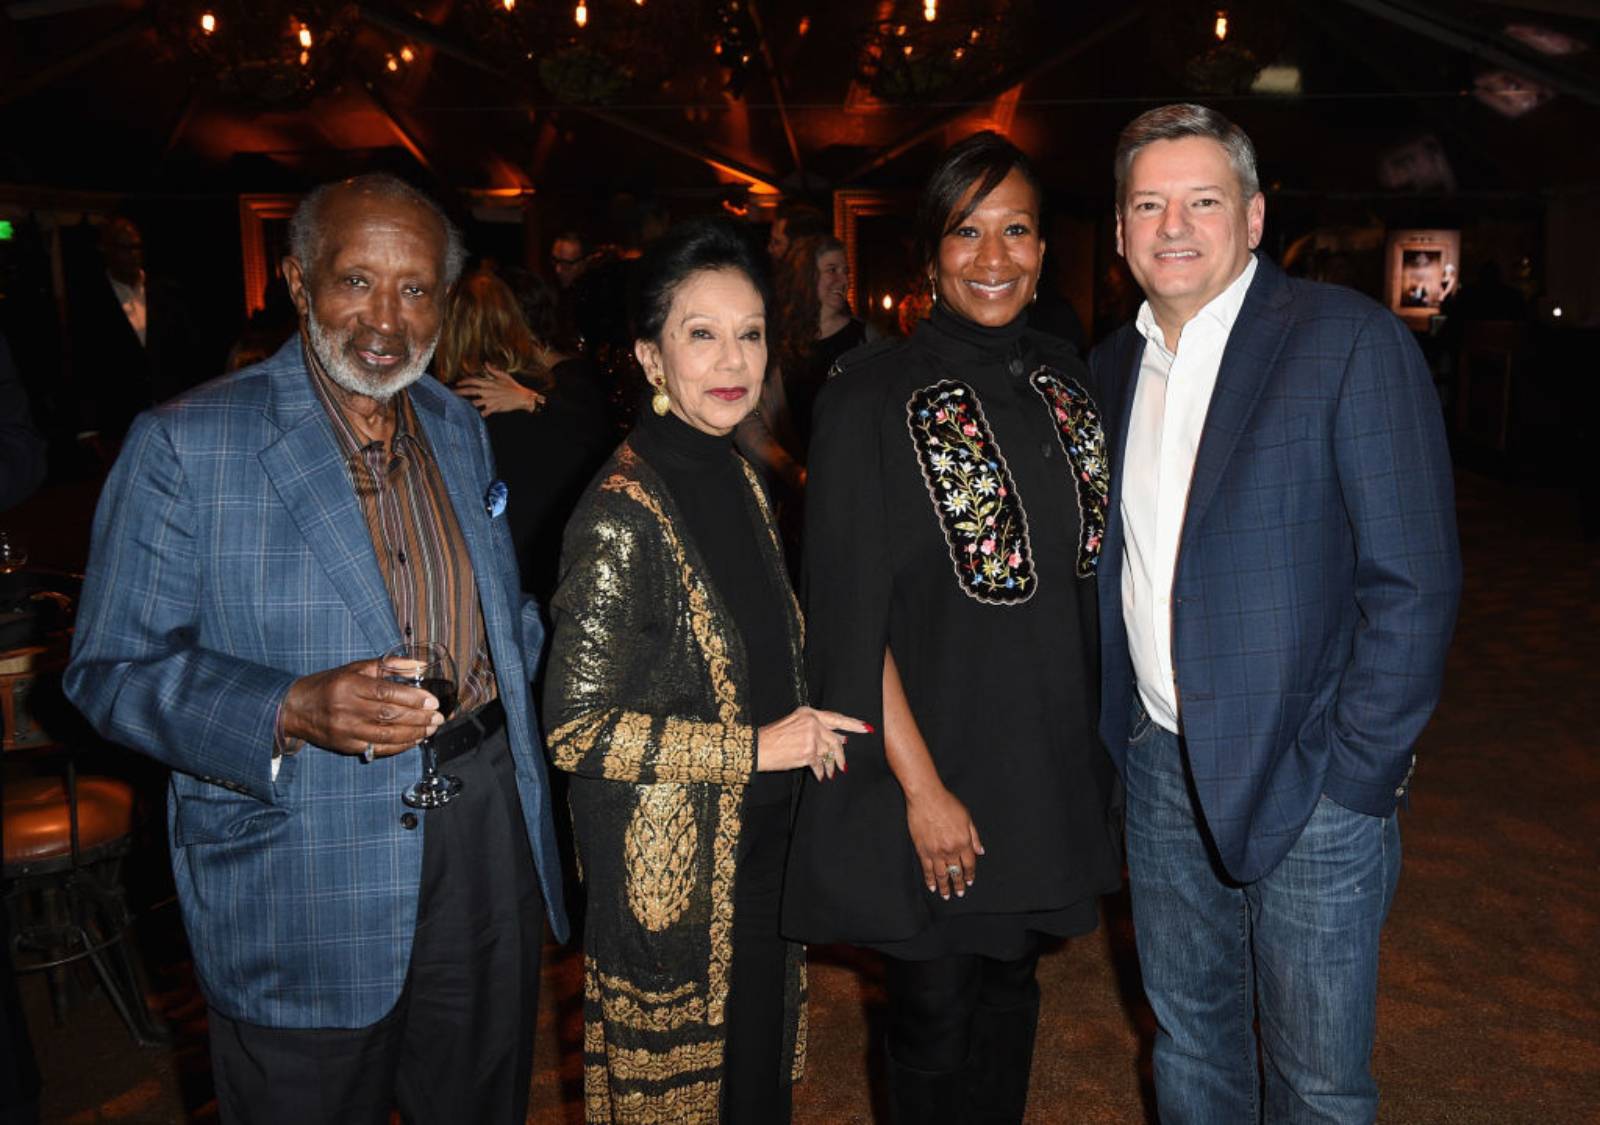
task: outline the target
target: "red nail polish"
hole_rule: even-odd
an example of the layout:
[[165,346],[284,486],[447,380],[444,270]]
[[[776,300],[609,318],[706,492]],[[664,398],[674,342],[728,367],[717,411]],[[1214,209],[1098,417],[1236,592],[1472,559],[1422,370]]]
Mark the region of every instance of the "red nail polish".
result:
[[847,764],[840,762],[839,767],[841,771],[847,773],[848,769]]
[[867,733],[876,733],[875,727],[870,723],[864,723]]

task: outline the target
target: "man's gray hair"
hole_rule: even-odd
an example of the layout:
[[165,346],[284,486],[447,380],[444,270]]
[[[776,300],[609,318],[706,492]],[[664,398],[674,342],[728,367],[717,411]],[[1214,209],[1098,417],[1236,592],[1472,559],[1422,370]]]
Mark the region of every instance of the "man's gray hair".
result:
[[1239,181],[1244,201],[1253,197],[1260,191],[1255,152],[1252,142],[1242,129],[1218,111],[1198,104],[1180,103],[1159,107],[1145,112],[1128,124],[1119,135],[1114,158],[1115,192],[1118,207],[1123,204],[1132,163],[1140,150],[1156,141],[1201,137],[1213,140],[1222,146]]
[[408,202],[427,211],[439,220],[445,235],[444,281],[447,288],[459,278],[466,259],[466,251],[460,232],[443,210],[432,198],[393,174],[381,172],[366,174],[317,186],[300,201],[289,222],[290,253],[308,274],[316,268],[324,243],[323,211],[328,197],[336,191],[347,189],[381,200]]

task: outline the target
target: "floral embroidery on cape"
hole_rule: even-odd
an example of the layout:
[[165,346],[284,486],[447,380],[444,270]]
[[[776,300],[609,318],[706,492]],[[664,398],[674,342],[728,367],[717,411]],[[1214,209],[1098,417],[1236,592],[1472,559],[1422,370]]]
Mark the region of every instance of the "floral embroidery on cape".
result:
[[907,404],[908,424],[926,485],[949,547],[950,556],[962,591],[977,601],[999,605],[1020,604],[1033,596],[1036,578],[1026,519],[1013,479],[972,387],[957,380],[946,380],[915,390]]
[[1079,382],[1042,366],[1030,376],[1030,382],[1050,410],[1061,446],[1073,468],[1081,527],[1076,573],[1079,578],[1089,577],[1095,572],[1105,531],[1108,508],[1108,470],[1104,431],[1097,406]]

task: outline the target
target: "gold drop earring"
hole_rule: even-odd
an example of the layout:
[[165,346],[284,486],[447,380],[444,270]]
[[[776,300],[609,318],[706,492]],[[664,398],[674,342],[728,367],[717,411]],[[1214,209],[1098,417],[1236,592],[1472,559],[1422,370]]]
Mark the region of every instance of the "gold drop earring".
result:
[[664,376],[661,382],[654,384],[655,390],[651,400],[651,407],[656,416],[664,416],[670,411],[671,401],[665,386]]

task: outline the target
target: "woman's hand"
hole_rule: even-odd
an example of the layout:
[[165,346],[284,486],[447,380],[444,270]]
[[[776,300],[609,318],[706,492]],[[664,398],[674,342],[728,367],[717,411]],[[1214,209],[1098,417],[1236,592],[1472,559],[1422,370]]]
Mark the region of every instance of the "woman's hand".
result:
[[908,829],[922,869],[926,887],[948,900],[952,890],[960,898],[975,880],[976,858],[984,852],[977,830],[965,805],[941,785],[919,796],[906,795]]
[[759,728],[757,734],[756,769],[763,772],[809,767],[819,781],[832,778],[836,770],[847,771],[842,732],[869,733],[872,729],[868,724],[841,714],[802,706],[784,718]]
[[545,403],[545,396],[519,382],[506,372],[492,365],[486,364],[478,373],[461,377],[454,385],[454,390],[473,404],[482,416],[487,417],[495,413],[521,411],[536,412]]

